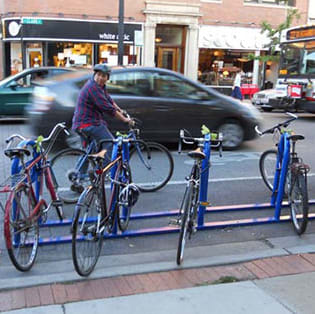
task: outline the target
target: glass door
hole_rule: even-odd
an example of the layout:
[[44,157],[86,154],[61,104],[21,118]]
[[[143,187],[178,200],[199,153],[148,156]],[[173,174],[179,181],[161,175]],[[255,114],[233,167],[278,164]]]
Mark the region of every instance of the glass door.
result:
[[43,65],[43,53],[42,48],[27,48],[26,51],[26,66],[27,68],[32,67],[38,67]]
[[179,56],[178,55],[179,53],[178,48],[170,48],[158,47],[158,67],[163,68],[169,69],[170,70],[177,71],[179,70],[178,65]]

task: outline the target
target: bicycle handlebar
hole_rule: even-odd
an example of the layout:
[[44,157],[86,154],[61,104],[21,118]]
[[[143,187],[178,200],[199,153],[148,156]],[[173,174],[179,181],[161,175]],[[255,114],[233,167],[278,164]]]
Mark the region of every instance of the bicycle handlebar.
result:
[[291,116],[291,118],[281,123],[280,123],[273,127],[264,131],[260,131],[258,126],[256,124],[255,129],[256,133],[260,136],[263,136],[265,134],[273,134],[276,129],[280,130],[281,126],[286,127],[293,121],[299,118],[295,115],[289,112],[286,112],[287,115]]
[[[222,156],[222,147],[223,137],[222,133],[216,132],[214,132],[210,133],[210,139],[206,139],[205,137],[199,137],[201,138],[189,136],[185,136],[185,130],[188,134],[189,133],[187,130],[183,129],[180,130],[180,135],[178,149],[178,153],[180,154],[182,150],[182,142],[186,144],[193,145],[191,144],[198,143],[198,145],[203,144],[203,143],[208,141],[210,142],[210,146],[214,148],[219,147],[219,152],[221,158]],[[211,139],[211,134],[216,134],[218,138],[214,139]]]
[[66,127],[66,126],[65,122],[60,123],[56,124],[50,133],[49,136],[43,139],[42,142],[46,142],[50,140],[51,140],[51,139],[55,134],[58,129],[59,128],[63,129],[63,130],[66,134],[67,135],[69,136],[70,134]]

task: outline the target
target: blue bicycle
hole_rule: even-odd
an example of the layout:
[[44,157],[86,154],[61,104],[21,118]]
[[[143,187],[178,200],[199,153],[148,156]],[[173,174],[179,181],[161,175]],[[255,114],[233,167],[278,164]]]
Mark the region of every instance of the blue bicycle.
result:
[[271,205],[275,206],[275,218],[279,219],[283,198],[287,193],[290,209],[290,213],[295,231],[300,235],[305,232],[308,221],[308,210],[307,173],[310,169],[309,165],[304,164],[302,159],[298,155],[295,148],[297,141],[305,139],[303,135],[296,135],[293,131],[288,129],[289,124],[299,117],[291,113],[286,113],[291,118],[273,127],[262,132],[256,126],[255,130],[261,137],[265,134],[273,134],[275,143],[277,149],[271,149],[266,151],[261,155],[259,163],[260,172],[263,180],[266,185],[272,192],[271,201]]

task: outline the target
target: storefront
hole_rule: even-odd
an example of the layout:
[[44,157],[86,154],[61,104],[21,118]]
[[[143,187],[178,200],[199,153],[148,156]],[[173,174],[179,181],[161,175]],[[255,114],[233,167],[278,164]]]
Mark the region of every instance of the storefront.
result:
[[[93,64],[102,62],[111,65],[117,65],[118,61],[118,22],[113,22],[93,21],[66,19],[55,19],[36,17],[23,17],[21,18],[7,18],[3,20],[4,59],[6,67],[4,70],[6,76],[20,71],[24,68],[40,66],[74,66],[91,67]],[[141,65],[142,44],[139,40],[142,36],[142,24],[138,23],[124,23],[124,50],[123,65],[134,64]]]
[[252,54],[258,56],[265,53],[265,46],[269,39],[264,35],[260,33],[260,29],[254,28],[219,26],[201,26],[199,40],[199,53],[198,76],[198,80],[207,85],[210,85],[224,92],[224,88],[229,93],[237,71],[241,69],[242,79],[242,84],[250,84],[259,86],[262,78],[262,68],[258,60],[250,60],[247,55]]

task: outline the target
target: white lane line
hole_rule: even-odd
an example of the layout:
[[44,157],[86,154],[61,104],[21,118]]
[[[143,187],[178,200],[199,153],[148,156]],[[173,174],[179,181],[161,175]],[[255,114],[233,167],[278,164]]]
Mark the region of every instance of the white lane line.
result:
[[[254,176],[252,177],[243,177],[225,178],[209,179],[208,182],[223,182],[234,181],[251,180],[262,180],[262,177],[260,176]],[[182,181],[171,181],[166,184],[171,185],[176,185],[185,184],[187,183],[186,179],[184,182],[184,180]],[[312,173],[307,175],[308,177],[312,177],[315,176],[315,173]]]

